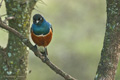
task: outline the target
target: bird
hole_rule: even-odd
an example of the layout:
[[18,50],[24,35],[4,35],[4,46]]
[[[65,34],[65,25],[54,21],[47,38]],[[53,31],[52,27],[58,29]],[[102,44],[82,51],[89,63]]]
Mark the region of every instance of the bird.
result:
[[44,17],[40,14],[35,14],[33,17],[33,24],[32,24],[30,32],[31,32],[31,37],[34,43],[35,43],[35,47],[39,49],[38,50],[42,53],[42,55],[46,56],[44,57],[46,58],[48,54],[47,50],[47,46],[48,46],[52,39],[53,31],[52,25],[48,22],[46,21]]

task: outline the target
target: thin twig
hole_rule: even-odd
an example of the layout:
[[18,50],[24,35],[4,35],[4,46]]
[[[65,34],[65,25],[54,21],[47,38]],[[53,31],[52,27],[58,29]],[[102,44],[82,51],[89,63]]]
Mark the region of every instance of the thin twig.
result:
[[39,0],[38,2],[47,6],[47,5],[43,0]]
[[33,8],[35,10],[41,13],[41,11],[37,10],[39,9]]
[[14,29],[5,24],[1,21],[0,22],[0,27],[1,27],[11,32],[16,36],[20,38],[18,39],[21,39],[22,42],[33,51],[36,56],[38,57],[45,63],[55,72],[60,75],[66,80],[77,80],[71,76],[60,69],[54,64],[49,60],[46,60],[45,62],[45,57],[41,55],[41,54],[38,50],[34,48],[32,44],[30,43],[29,39],[26,38],[17,31]]
[[5,17],[5,20],[3,22],[6,24],[7,21],[10,20],[15,19],[15,17],[13,16],[9,16],[11,17]]

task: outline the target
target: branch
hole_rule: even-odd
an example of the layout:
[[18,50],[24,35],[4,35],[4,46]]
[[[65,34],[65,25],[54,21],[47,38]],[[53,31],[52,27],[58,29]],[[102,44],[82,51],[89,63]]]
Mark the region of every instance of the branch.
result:
[[17,31],[14,29],[5,24],[1,21],[1,18],[0,21],[0,27],[1,27],[7,30],[12,33],[16,36],[19,37],[20,40],[28,47],[33,51],[36,56],[42,60],[42,62],[46,63],[52,70],[63,77],[64,77],[65,80],[77,80],[71,76],[60,69],[49,60],[46,60],[45,62],[45,57],[43,56],[42,55],[38,50],[34,48],[32,44],[30,43],[29,39],[26,38]]

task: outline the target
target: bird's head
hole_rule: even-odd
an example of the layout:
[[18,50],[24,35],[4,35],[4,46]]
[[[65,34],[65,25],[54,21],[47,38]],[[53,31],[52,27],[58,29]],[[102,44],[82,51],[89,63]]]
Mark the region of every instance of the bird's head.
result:
[[41,23],[45,20],[44,19],[40,14],[35,14],[33,17],[33,23],[37,25],[43,24]]

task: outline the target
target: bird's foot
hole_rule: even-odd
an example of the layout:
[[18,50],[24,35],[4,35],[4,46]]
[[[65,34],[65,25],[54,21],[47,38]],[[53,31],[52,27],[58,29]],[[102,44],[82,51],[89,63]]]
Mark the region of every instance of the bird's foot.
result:
[[41,52],[43,57],[44,57],[43,63],[44,62],[45,62],[49,60],[47,56],[48,55],[47,48],[45,47],[43,52]]
[[49,60],[46,54],[43,54],[44,58],[43,62],[49,61]]
[[35,45],[30,48],[36,51],[37,51],[37,46]]

